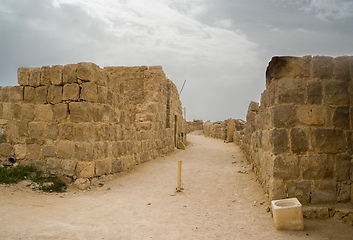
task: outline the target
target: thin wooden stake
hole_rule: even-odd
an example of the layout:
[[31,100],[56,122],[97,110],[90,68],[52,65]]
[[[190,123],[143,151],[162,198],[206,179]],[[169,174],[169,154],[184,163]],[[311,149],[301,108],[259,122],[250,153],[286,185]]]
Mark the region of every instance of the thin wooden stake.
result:
[[177,181],[177,192],[181,192],[181,175],[182,161],[178,161],[178,166]]

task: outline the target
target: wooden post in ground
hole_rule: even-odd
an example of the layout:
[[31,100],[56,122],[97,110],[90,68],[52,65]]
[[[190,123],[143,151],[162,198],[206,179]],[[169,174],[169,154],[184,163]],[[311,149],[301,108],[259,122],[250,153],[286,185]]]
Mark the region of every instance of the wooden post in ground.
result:
[[181,173],[182,161],[178,161],[178,165],[177,180],[177,192],[180,192],[181,190]]

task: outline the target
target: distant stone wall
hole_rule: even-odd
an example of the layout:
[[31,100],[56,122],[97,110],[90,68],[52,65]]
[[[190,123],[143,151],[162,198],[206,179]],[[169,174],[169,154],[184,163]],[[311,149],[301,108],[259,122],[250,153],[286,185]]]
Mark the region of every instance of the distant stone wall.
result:
[[0,160],[5,163],[11,158],[25,165],[33,164],[48,174],[64,176],[69,182],[78,178],[90,178],[127,170],[136,164],[144,162],[173,150],[180,138],[180,133],[186,129],[186,123],[182,116],[182,109],[178,92],[175,86],[165,75],[161,67],[107,67],[103,69],[92,63],[69,64],[64,66],[46,66],[39,68],[18,68],[18,82],[20,86],[10,87],[0,87]]
[[303,57],[273,57],[266,71],[266,88],[261,97],[261,105],[251,102],[247,114],[247,122],[243,138],[243,148],[246,155],[271,199],[279,199],[289,197],[297,197],[303,204],[318,203],[353,202],[353,165],[352,161],[353,145],[353,90],[353,57],[344,56],[335,58],[318,56],[314,57],[307,56]]
[[192,122],[190,121],[187,122],[188,130],[187,128],[187,133],[188,133],[198,130],[203,130],[203,120],[193,120]]
[[228,119],[224,121],[210,122],[208,122],[204,123],[203,127],[203,131],[205,135],[210,137],[217,138],[230,142],[233,142],[233,137],[235,132],[240,131],[242,131],[245,125],[245,121],[238,119]]

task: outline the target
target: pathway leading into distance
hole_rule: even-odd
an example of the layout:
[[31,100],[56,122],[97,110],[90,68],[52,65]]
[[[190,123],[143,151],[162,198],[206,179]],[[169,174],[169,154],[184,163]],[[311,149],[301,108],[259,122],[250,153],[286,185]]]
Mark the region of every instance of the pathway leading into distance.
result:
[[[137,166],[128,173],[117,174],[102,187],[83,192],[74,189],[62,194],[50,194],[36,193],[29,190],[13,190],[17,188],[0,186],[0,239],[102,239],[141,240],[150,239],[171,240],[178,239],[189,240],[212,239],[323,239],[352,239],[353,229],[333,219],[319,220],[305,220],[305,231],[275,231],[271,214],[265,211],[269,204],[266,196],[247,163],[239,147],[232,143],[226,144],[222,140],[205,137],[196,132],[188,135],[189,143],[186,150],[177,150],[167,156],[158,158]],[[182,182],[183,192],[175,193],[177,170],[177,163],[182,159]]]

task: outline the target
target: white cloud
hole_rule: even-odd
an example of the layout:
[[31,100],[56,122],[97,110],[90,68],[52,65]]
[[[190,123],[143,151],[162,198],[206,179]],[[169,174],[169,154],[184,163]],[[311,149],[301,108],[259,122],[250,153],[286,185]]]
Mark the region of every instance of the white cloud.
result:
[[353,18],[353,1],[349,0],[310,0],[302,9],[307,12],[313,14],[318,18],[325,21],[330,20],[341,20],[349,18]]
[[[119,2],[110,0],[104,2],[96,0],[87,1],[79,0],[57,0],[58,2],[74,4],[83,8],[91,16],[107,24],[107,31],[111,32],[109,51],[120,51],[133,50],[137,54],[142,53],[155,55],[162,54],[173,54],[168,57],[195,66],[218,65],[222,68],[231,62],[241,65],[250,58],[252,62],[255,55],[254,49],[256,45],[247,40],[245,35],[238,32],[222,29],[231,25],[231,20],[227,19],[223,19],[218,22],[219,26],[212,27],[205,25],[194,19],[194,14],[188,15],[190,12],[185,13],[178,9],[172,7],[171,1],[155,0],[151,0],[147,3],[143,0],[134,0]],[[207,9],[200,0],[195,1],[182,1],[178,4],[185,7],[192,6],[192,9]],[[121,43],[121,41],[125,43],[124,50],[119,47],[113,45]],[[145,58],[141,55],[141,59]]]
[[232,25],[232,20],[230,19],[222,19],[215,21],[214,26],[220,28],[230,28]]
[[[188,80],[182,95],[183,104],[187,107],[191,118],[205,118],[206,113],[210,115],[209,119],[215,120],[227,117],[224,112],[232,112],[231,108],[225,110],[235,99],[245,93],[239,88],[239,84],[249,83],[251,79],[260,79],[262,84],[264,68],[259,71],[260,66],[256,44],[248,40],[246,35],[239,30],[235,31],[229,29],[232,23],[229,19],[220,20],[213,27],[199,21],[198,17],[208,12],[209,8],[203,1],[197,0],[180,1],[164,0],[64,0],[35,0],[38,6],[30,5],[19,10],[19,5],[27,1],[22,1],[17,4],[8,4],[10,11],[5,12],[9,17],[0,16],[0,20],[11,19],[2,22],[8,26],[0,41],[4,43],[0,47],[6,50],[5,58],[12,59],[6,64],[11,64],[11,70],[16,76],[16,68],[23,66],[36,66],[73,63],[81,61],[93,61],[102,67],[109,65],[162,65],[169,78],[180,88],[184,80]],[[247,102],[252,99],[251,94],[247,94],[243,101]],[[239,118],[246,113],[246,109],[242,109]],[[21,38],[17,37],[15,33],[21,33]],[[10,69],[4,65],[1,69]]]

